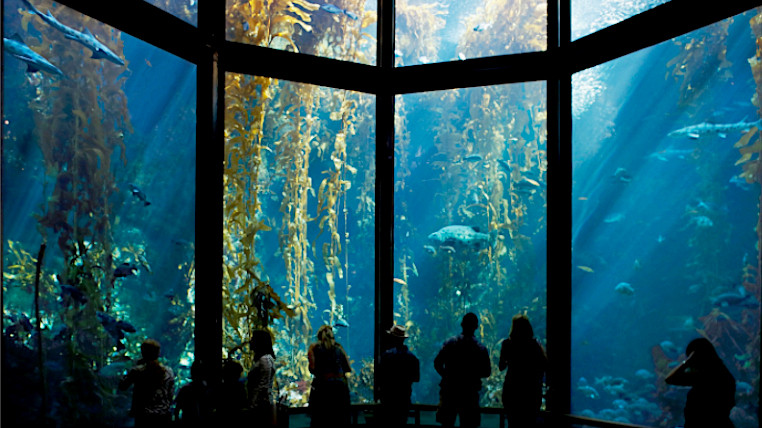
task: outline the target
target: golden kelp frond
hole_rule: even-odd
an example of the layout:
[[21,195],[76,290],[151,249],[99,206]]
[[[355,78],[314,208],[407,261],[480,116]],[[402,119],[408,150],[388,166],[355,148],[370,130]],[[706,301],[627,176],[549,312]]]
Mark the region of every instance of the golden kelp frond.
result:
[[279,38],[286,41],[295,53],[302,51],[294,40],[298,26],[305,32],[312,32],[312,26],[308,23],[312,21],[312,14],[319,9],[319,5],[305,0],[234,0],[228,1],[227,18],[228,38],[236,41],[260,46],[273,47],[283,47],[277,43]]
[[706,83],[711,79],[715,78],[718,70],[726,70],[722,76],[725,80],[732,77],[730,69],[731,64],[726,58],[728,29],[733,19],[728,19],[716,23],[692,33],[675,39],[674,43],[681,49],[679,54],[670,60],[666,66],[668,70],[664,78],[671,76],[677,81],[681,81],[679,106],[686,106],[698,98],[707,88],[713,86]]
[[407,0],[395,2],[397,27],[406,29],[402,31],[398,31],[395,45],[404,55],[419,59],[424,57],[432,60],[436,58],[440,39],[439,33],[444,27],[446,23],[444,17],[446,8],[444,4],[435,2],[414,4]]

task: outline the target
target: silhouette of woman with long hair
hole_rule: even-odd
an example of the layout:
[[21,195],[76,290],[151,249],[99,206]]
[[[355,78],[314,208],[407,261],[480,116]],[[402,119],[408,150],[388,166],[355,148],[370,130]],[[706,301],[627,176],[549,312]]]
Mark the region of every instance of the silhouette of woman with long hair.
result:
[[349,425],[349,407],[350,401],[348,383],[345,375],[351,371],[346,353],[340,344],[335,341],[333,330],[330,325],[322,325],[319,329],[317,334],[318,342],[312,344],[308,349],[309,369],[314,376],[309,399],[312,427],[345,427]]
[[716,428],[730,428],[734,426],[730,419],[730,413],[735,404],[735,392],[736,386],[734,378],[720,358],[711,342],[704,338],[697,338],[690,342],[686,349],[687,358],[664,379],[666,383],[672,385],[691,386],[684,411],[685,423],[685,428],[711,427]]
[[547,359],[544,348],[534,336],[533,329],[527,316],[523,314],[517,314],[512,319],[512,324],[509,337],[502,341],[499,363],[500,371],[507,369],[502,395],[503,404],[506,412],[510,428],[534,427],[541,407],[543,380],[547,365]]

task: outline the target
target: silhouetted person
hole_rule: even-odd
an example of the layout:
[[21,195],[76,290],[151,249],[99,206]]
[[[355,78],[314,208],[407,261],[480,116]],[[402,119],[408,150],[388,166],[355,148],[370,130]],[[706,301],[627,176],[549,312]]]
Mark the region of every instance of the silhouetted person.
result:
[[440,385],[440,407],[437,414],[437,419],[444,427],[453,427],[458,413],[460,417],[460,427],[476,427],[480,425],[479,393],[481,386],[481,379],[490,376],[491,368],[488,350],[475,338],[474,334],[478,326],[478,317],[473,313],[467,313],[461,321],[462,333],[446,341],[434,361],[435,368],[442,378]]
[[237,426],[244,423],[244,412],[249,405],[245,386],[241,379],[243,368],[240,363],[231,359],[223,361],[222,370],[222,381],[215,395],[217,417],[216,418],[222,426]]
[[397,426],[406,424],[411,402],[412,383],[420,381],[420,366],[418,358],[404,344],[404,340],[409,337],[404,326],[395,325],[387,331],[393,343],[393,347],[387,350],[380,356],[378,372],[380,398],[381,402],[381,419],[384,426]]
[[160,353],[160,345],[156,340],[148,339],[141,344],[142,359],[138,360],[138,365],[129,370],[125,377],[120,381],[119,388],[125,390],[134,384],[132,406],[129,414],[135,418],[135,427],[164,427],[171,423],[171,405],[174,392],[174,374],[171,369],[161,364],[158,360]]
[[532,326],[527,316],[523,314],[517,314],[512,319],[512,324],[509,337],[502,341],[499,363],[500,371],[507,369],[502,394],[503,403],[508,419],[508,427],[513,428],[534,427],[542,404],[542,390],[544,374],[547,368],[547,357],[541,344],[535,339]]
[[335,341],[334,334],[331,326],[324,325],[319,328],[317,335],[318,342],[312,344],[308,349],[309,369],[314,376],[309,399],[312,427],[345,427],[349,425],[349,409],[350,401],[348,383],[345,375],[351,371],[347,355],[341,345]]
[[704,338],[697,338],[690,342],[686,349],[687,359],[666,376],[665,382],[671,385],[691,386],[684,411],[685,423],[685,428],[711,427],[716,428],[730,428],[734,426],[730,419],[730,413],[735,403],[735,380],[720,358],[711,342]]
[[191,377],[192,381],[181,388],[177,395],[175,405],[175,420],[179,422],[178,426],[187,427],[198,427],[207,426],[210,421],[212,406],[210,400],[209,388],[206,381],[202,365],[200,361],[194,361],[191,367]]
[[247,383],[248,398],[251,410],[251,419],[257,422],[257,427],[269,427],[274,425],[274,407],[273,384],[276,370],[274,365],[275,359],[270,332],[266,330],[254,330],[250,346],[254,356],[254,363],[248,374]]

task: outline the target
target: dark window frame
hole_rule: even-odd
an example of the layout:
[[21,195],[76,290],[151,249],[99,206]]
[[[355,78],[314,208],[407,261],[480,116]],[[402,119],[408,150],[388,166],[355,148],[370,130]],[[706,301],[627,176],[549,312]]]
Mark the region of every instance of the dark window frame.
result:
[[197,162],[217,158],[220,162],[208,162],[197,168],[196,207],[196,272],[197,294],[195,339],[198,358],[214,363],[213,372],[220,373],[222,329],[221,324],[222,230],[203,227],[209,224],[222,224],[224,138],[223,133],[224,73],[231,72],[263,76],[375,94],[377,119],[376,236],[375,356],[379,356],[381,331],[391,325],[393,306],[393,138],[394,96],[398,94],[543,80],[547,82],[548,127],[547,298],[547,341],[550,360],[548,410],[559,417],[570,413],[571,307],[571,269],[551,269],[571,262],[571,74],[601,64],[733,16],[762,5],[762,0],[739,0],[706,3],[693,0],[674,0],[576,40],[571,40],[571,0],[548,0],[548,49],[544,51],[394,68],[394,0],[378,0],[377,65],[373,66],[275,50],[225,40],[225,0],[199,1],[197,27],[141,0],[57,0],[61,3],[197,65]]

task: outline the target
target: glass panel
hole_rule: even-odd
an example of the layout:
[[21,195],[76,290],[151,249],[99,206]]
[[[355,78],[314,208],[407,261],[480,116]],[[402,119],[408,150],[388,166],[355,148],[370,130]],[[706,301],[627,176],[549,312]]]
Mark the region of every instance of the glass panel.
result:
[[353,374],[350,379],[353,402],[372,401],[373,379],[375,202],[375,98],[370,95],[261,77],[228,74],[226,78],[224,236],[223,318],[223,353],[249,370],[254,360],[248,346],[253,330],[267,328],[274,336],[281,398],[291,406],[306,406],[311,384],[307,352],[321,324],[333,325],[336,338],[350,357]]
[[434,404],[438,402],[440,376],[434,371],[433,360],[445,340],[460,333],[460,322],[466,312],[475,312],[481,320],[477,337],[489,350],[492,361],[492,375],[483,381],[482,406],[500,406],[504,375],[497,367],[502,339],[508,336],[513,314],[528,313],[536,336],[544,346],[546,317],[546,231],[545,227],[546,121],[546,93],[544,81],[398,96],[395,135],[395,302],[394,321],[407,326],[410,337],[405,343],[420,358],[421,381],[413,386],[413,402]]
[[[77,33],[89,31],[109,48],[105,59],[92,58],[91,47],[85,38],[76,43],[46,19],[27,9],[19,13],[5,1],[4,28],[2,147],[3,303],[3,421],[12,426],[39,426],[45,417],[64,426],[127,426],[131,392],[115,388],[123,373],[139,362],[141,341],[151,337],[161,342],[161,362],[174,370],[176,388],[186,383],[194,353],[195,135],[196,67],[57,3],[33,1],[36,8]],[[40,387],[41,376],[46,380],[44,389]]]
[[377,0],[329,0],[325,2],[314,2],[307,0],[274,0],[266,3],[241,0],[227,0],[227,40],[295,52],[372,65],[376,64]]
[[532,0],[514,3],[507,7],[503,0],[473,0],[440,2],[421,0],[396,1],[396,21],[395,62],[397,66],[405,66],[429,63],[461,60],[472,58],[541,51],[547,48],[547,2],[543,0]]
[[612,25],[618,23],[638,14],[670,1],[671,0],[572,0],[572,41]]
[[762,34],[762,16],[748,12],[574,76],[572,322],[572,407],[575,414],[651,426],[682,426],[687,390],[665,384],[665,377],[685,356],[686,345],[700,336],[710,340],[736,381],[735,405],[730,415],[736,427],[757,427],[759,369],[760,283],[759,260],[760,184],[759,94],[762,87],[762,69],[755,42]]
[[144,0],[149,3],[164,10],[181,19],[195,26],[197,25],[198,17],[198,0]]

